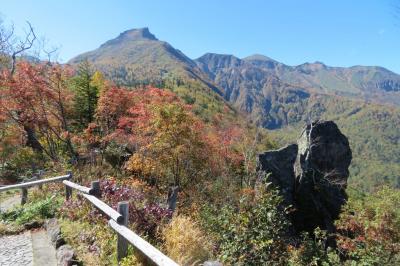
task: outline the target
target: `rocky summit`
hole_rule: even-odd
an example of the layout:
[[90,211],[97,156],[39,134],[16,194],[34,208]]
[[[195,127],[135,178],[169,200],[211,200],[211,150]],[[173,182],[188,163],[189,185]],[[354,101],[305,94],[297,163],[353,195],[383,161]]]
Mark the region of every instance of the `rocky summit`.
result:
[[349,174],[349,168],[352,158],[352,154],[347,137],[341,133],[334,121],[316,121],[306,126],[296,144],[292,144],[279,150],[265,152],[258,157],[258,172],[259,180],[275,186],[281,193],[287,206],[292,206],[291,218],[296,231],[312,231],[317,227],[328,230],[328,232],[335,232],[334,221],[338,216],[342,206],[348,198],[345,191]]

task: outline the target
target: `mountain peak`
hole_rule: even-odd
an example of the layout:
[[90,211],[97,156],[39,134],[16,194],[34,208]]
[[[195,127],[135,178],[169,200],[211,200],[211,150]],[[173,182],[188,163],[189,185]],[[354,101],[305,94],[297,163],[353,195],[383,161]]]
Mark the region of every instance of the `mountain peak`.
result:
[[[202,56],[196,59],[195,61],[199,64],[210,65],[210,64],[214,66],[215,67],[222,67],[222,66],[226,67],[230,67],[237,66],[241,64],[241,60],[233,55],[225,54],[207,53]],[[207,72],[207,69],[202,69],[206,72]]]
[[314,61],[316,62],[312,63],[313,65],[326,66],[323,62],[319,61]]
[[149,41],[157,41],[158,39],[151,33],[147,27],[143,27],[145,28],[131,29],[123,32],[119,34],[119,36],[114,39],[108,41],[101,45],[100,47],[104,47],[112,45],[124,43],[132,41],[148,40]]
[[243,60],[248,61],[273,61],[277,62],[276,61],[264,55],[260,54],[253,54],[253,55],[243,58]]
[[125,31],[120,34],[118,38],[122,38],[125,40],[139,40],[143,39],[152,40],[159,40],[149,31],[148,27],[143,27],[145,28],[132,29]]
[[202,58],[234,58],[239,60],[240,59],[234,56],[235,55],[227,54],[222,54],[207,52],[209,53],[206,53],[197,59],[195,60],[200,60]]

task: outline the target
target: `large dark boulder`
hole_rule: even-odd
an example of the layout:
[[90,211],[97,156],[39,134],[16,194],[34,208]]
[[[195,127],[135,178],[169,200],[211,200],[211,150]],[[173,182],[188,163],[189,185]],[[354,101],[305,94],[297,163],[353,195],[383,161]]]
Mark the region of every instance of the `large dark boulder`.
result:
[[298,148],[297,144],[292,144],[285,147],[275,151],[268,151],[259,155],[258,158],[258,173],[261,178],[261,180],[265,178],[271,184],[275,187],[279,187],[282,194],[287,205],[292,204],[293,200],[295,184],[295,177],[293,169],[293,166],[296,160]]
[[258,174],[260,180],[272,184],[279,189],[284,199],[285,204],[292,206],[291,218],[296,231],[312,231],[317,227],[328,230],[328,232],[334,232],[334,222],[347,198],[345,191],[349,174],[348,169],[351,163],[352,155],[348,140],[340,131],[335,123],[331,121],[316,121],[306,126],[296,144],[291,145],[276,151],[271,151],[258,155]]

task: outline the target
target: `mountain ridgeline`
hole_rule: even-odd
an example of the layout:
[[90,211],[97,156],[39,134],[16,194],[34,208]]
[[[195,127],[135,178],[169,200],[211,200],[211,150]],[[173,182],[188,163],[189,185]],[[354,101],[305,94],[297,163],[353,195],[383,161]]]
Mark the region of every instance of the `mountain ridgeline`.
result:
[[219,94],[223,94],[211,82],[197,66],[195,62],[166,42],[158,40],[154,35],[149,32],[148,28],[129,30],[122,33],[116,38],[108,41],[103,44],[97,49],[83,54],[71,59],[69,63],[74,64],[87,60],[92,63],[109,77],[119,84],[128,85],[134,85],[142,83],[153,83],[169,77],[184,77],[201,81],[214,90]]
[[270,134],[282,144],[296,140],[295,132],[307,122],[318,119],[335,120],[343,133],[347,135],[354,154],[349,183],[365,190],[371,190],[375,185],[388,184],[400,188],[400,75],[381,67],[374,66],[332,67],[319,62],[302,64],[297,66],[289,66],[262,55],[255,55],[240,59],[235,56],[207,53],[194,61],[166,42],[159,40],[146,28],[125,31],[116,38],[106,42],[97,49],[80,55],[70,60],[70,64],[75,65],[87,59],[94,67],[118,84],[133,86],[140,84],[170,85],[165,87],[172,89],[188,103],[194,104],[196,113],[206,119],[210,113],[218,112],[222,113],[226,112],[225,105],[234,106],[228,110],[230,115],[238,111],[255,124],[271,130]]

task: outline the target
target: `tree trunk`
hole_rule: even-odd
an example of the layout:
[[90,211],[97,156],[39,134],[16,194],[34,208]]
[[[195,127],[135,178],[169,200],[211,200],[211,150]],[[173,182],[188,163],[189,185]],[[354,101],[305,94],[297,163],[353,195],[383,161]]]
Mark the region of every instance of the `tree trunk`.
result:
[[36,136],[34,129],[27,125],[24,125],[24,129],[27,135],[27,138],[26,145],[30,147],[35,151],[39,153],[43,153],[44,150],[43,147],[37,139]]
[[172,186],[169,188],[168,195],[167,203],[168,205],[168,209],[174,212],[176,208],[177,199],[179,190],[179,186]]

